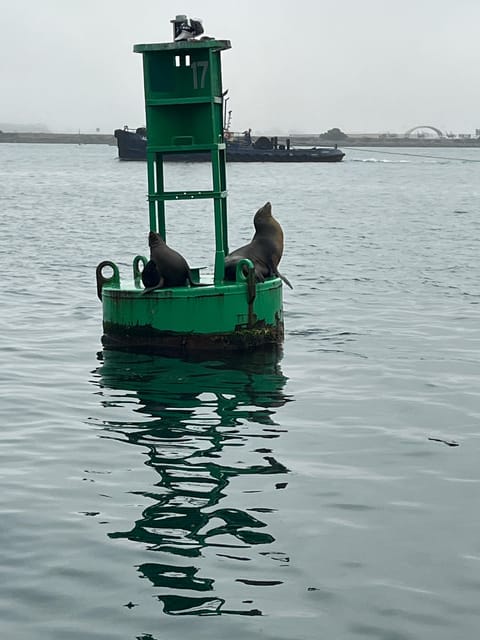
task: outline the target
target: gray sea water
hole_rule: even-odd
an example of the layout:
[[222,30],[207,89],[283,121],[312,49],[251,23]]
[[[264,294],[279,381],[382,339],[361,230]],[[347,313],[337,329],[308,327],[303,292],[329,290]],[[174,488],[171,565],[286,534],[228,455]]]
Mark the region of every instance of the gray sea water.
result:
[[[480,623],[480,361],[480,156],[478,150],[348,150],[344,163],[332,165],[228,164],[230,247],[251,239],[253,213],[269,199],[286,235],[281,269],[295,287],[284,291],[286,337],[282,356],[197,362],[101,351],[102,308],[96,296],[95,267],[103,259],[113,259],[128,278],[134,255],[147,252],[146,165],[118,162],[113,146],[0,145],[1,386],[0,391],[0,632],[8,640],[174,640],[201,639],[474,640]],[[213,268],[213,219],[210,202],[176,204],[168,214],[168,241],[194,265]],[[203,186],[208,177],[207,165],[170,165],[167,185]]]

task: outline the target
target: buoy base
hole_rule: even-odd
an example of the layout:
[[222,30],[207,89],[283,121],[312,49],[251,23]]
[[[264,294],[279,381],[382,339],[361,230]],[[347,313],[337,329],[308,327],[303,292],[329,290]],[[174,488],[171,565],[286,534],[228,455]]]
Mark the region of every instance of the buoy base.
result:
[[[138,264],[146,259],[138,255],[133,264],[134,282],[121,286],[118,268],[114,263],[105,261],[97,267],[97,291],[103,306],[103,332],[102,343],[105,348],[175,354],[256,350],[265,346],[282,344],[284,336],[282,297],[282,280],[276,276],[261,282],[256,282],[253,264],[245,259],[246,276],[241,265],[237,267],[237,281],[199,284],[195,286],[158,289],[145,291],[142,286]],[[102,272],[106,265],[114,272],[108,279]]]
[[179,333],[171,331],[160,331],[150,326],[128,327],[119,324],[104,322],[104,334],[102,338],[102,344],[107,349],[116,349],[138,351],[147,351],[156,353],[179,354],[198,352],[231,352],[273,347],[282,344],[284,337],[284,328],[283,321],[278,319],[275,325],[267,325],[263,322],[259,322],[250,328],[235,328],[234,332],[222,333]]

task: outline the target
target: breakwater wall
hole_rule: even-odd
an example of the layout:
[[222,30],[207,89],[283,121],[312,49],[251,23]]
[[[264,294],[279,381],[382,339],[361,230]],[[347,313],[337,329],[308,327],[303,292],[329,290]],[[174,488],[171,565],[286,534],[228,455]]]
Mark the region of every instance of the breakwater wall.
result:
[[329,140],[317,135],[290,135],[291,144],[295,146],[333,146],[337,144],[339,148],[346,147],[394,147],[439,148],[480,148],[480,139],[474,138],[412,138],[390,137],[382,138],[352,137],[348,136],[342,140]]
[[116,145],[116,140],[113,134],[86,134],[38,133],[1,132],[0,133],[0,143],[35,143],[58,144],[99,144]]

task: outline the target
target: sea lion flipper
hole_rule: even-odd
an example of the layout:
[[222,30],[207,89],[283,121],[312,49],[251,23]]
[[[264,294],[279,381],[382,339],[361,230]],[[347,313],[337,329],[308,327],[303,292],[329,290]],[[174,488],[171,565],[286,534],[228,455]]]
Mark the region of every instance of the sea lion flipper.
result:
[[260,268],[258,268],[258,265],[255,265],[255,270],[256,280],[259,282],[263,282],[265,281],[265,277]]
[[160,289],[164,287],[165,279],[162,277],[160,277],[159,281],[156,285],[148,287],[147,287],[143,290],[142,295],[149,293],[155,290]]
[[207,283],[202,283],[194,281],[192,277],[191,271],[189,270],[185,284],[190,286],[191,287],[198,287],[207,286]]
[[281,278],[281,280],[285,282],[292,290],[293,288],[293,287],[287,278],[284,276],[276,269],[274,272],[277,277]]

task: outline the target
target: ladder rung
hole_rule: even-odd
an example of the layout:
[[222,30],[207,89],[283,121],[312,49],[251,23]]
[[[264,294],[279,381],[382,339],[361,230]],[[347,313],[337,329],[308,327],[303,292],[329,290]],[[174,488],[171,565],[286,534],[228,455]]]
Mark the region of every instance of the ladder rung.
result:
[[222,103],[222,99],[216,96],[212,97],[208,96],[206,97],[190,97],[182,98],[178,97],[172,98],[154,98],[150,97],[146,99],[147,106],[167,106],[171,105],[192,104],[206,104],[204,103],[220,104]]
[[228,193],[226,190],[222,191],[206,191],[194,190],[192,191],[175,191],[151,194],[147,197],[149,202],[172,200],[202,199],[211,198],[226,198]]
[[161,145],[155,146],[147,144],[147,153],[173,153],[196,152],[203,152],[221,150],[225,150],[226,146],[225,143],[199,144],[191,145]]

